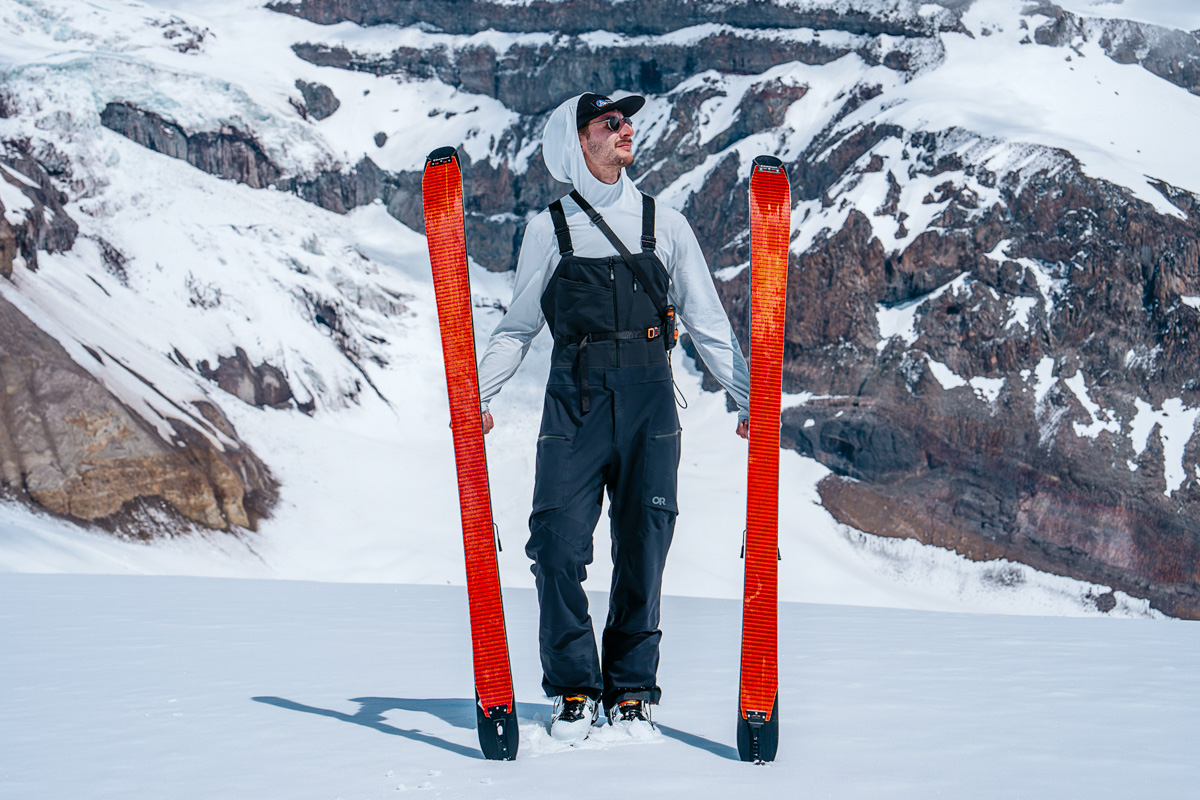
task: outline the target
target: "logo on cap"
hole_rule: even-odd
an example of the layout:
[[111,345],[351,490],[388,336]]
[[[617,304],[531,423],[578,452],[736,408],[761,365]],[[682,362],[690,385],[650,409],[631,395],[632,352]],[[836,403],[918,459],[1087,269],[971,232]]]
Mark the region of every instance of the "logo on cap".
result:
[[594,101],[595,107],[600,108],[606,106],[613,103],[614,101],[608,98],[598,98]]

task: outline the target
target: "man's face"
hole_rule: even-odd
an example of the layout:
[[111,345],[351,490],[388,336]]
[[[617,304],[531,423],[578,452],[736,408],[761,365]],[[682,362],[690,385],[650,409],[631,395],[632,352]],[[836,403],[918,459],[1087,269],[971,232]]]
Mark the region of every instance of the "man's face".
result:
[[606,121],[610,117],[620,118],[624,115],[617,111],[611,111],[595,119],[578,133],[586,160],[595,173],[595,168],[623,168],[631,165],[633,160],[632,149],[633,128],[631,122],[623,123],[617,131],[611,131]]

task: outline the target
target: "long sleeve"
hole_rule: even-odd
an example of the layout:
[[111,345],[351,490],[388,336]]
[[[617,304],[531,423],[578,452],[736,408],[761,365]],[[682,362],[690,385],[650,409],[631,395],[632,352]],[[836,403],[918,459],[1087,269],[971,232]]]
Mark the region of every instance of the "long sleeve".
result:
[[[688,331],[704,363],[739,406],[739,419],[749,418],[749,374],[747,365],[716,291],[707,263],[692,229],[681,213],[660,204],[656,216],[657,251],[672,280],[668,299],[675,305],[678,319]],[[539,304],[547,283],[560,258],[549,212],[542,212],[532,220],[526,230],[519,255],[513,299],[509,309],[492,334],[479,366],[481,402],[483,411],[519,367],[533,338],[546,323]],[[616,204],[597,208],[625,244],[638,243],[641,233],[642,196],[630,182]],[[606,257],[618,254],[611,244],[573,202],[564,203],[576,254],[587,257]]]
[[694,233],[682,214],[669,209],[662,209],[663,223],[659,225],[660,235],[665,234],[669,257],[668,267],[672,272],[671,298],[676,306],[677,316],[689,333],[704,363],[716,379],[733,397],[739,408],[739,420],[749,418],[749,374],[746,362],[716,291],[712,276]]
[[545,325],[540,303],[548,279],[558,258],[557,248],[554,244],[553,229],[549,214],[544,212],[534,218],[527,227],[519,254],[513,298],[507,311],[493,332],[478,367],[482,411],[488,410],[489,404],[516,371],[527,353],[532,340]]

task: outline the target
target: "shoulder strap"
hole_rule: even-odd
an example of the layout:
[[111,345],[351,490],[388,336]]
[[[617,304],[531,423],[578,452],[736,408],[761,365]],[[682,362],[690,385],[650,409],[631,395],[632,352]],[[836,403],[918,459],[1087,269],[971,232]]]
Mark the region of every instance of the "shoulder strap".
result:
[[550,204],[548,208],[554,225],[554,232],[557,239],[560,251],[560,255],[565,256],[573,253],[573,246],[570,235],[569,227],[567,223],[561,200],[559,199]]
[[[588,216],[591,221],[605,236],[619,253],[630,269],[641,282],[647,292],[652,293],[652,299],[659,309],[660,313],[664,313],[668,306],[667,298],[659,295],[655,289],[655,285],[648,277],[642,267],[615,233],[611,229],[603,218],[576,190],[572,190],[570,196]],[[645,215],[645,203],[642,210]]]
[[655,229],[655,203],[653,198],[647,194],[642,193],[643,206],[642,227],[641,247],[643,252],[653,252],[656,246]]

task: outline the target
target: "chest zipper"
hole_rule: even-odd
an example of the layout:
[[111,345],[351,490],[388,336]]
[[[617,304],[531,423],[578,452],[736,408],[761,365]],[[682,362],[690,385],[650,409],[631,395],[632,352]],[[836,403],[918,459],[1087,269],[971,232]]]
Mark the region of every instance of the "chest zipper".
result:
[[[614,260],[610,257],[609,261],[610,283],[613,298],[614,324],[619,326],[619,308],[615,278]],[[617,340],[613,342],[616,362],[616,367],[620,366],[621,341]]]
[[636,303],[636,295],[638,288],[637,278],[634,275],[632,283],[632,293],[629,306],[627,309],[626,322],[624,326],[627,330],[630,326],[632,315],[632,311]]
[[614,324],[619,325],[619,310],[615,280],[615,271],[612,259],[610,258],[609,262],[610,282],[610,287],[612,291],[614,316]]

